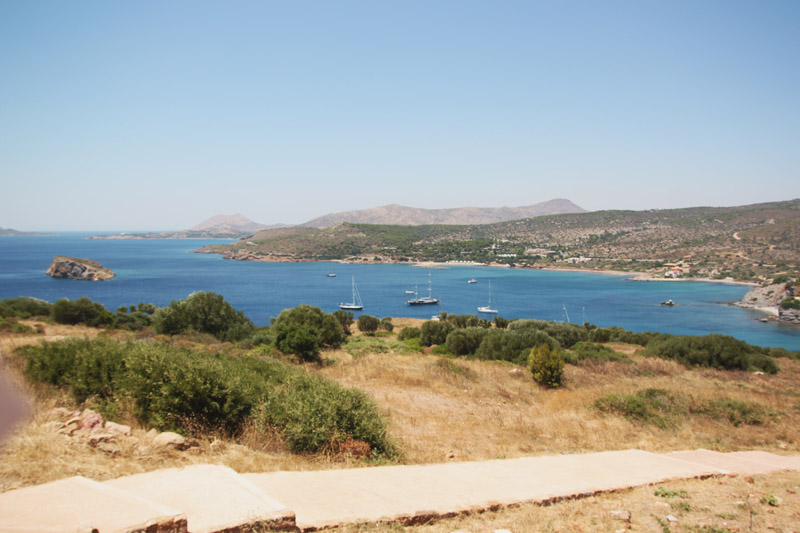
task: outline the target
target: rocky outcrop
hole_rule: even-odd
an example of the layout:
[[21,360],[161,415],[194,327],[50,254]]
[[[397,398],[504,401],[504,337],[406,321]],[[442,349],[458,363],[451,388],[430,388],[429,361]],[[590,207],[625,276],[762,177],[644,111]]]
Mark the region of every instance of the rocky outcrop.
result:
[[794,309],[779,308],[779,319],[781,322],[785,322],[800,325],[800,310]]
[[62,278],[82,280],[97,281],[109,280],[115,277],[115,273],[109,269],[104,267],[99,263],[89,259],[68,257],[64,256],[56,256],[46,272],[47,275],[56,278]]
[[741,301],[736,303],[736,306],[756,309],[764,311],[776,316],[778,315],[779,303],[785,298],[792,295],[791,283],[779,283],[761,287],[757,287],[747,292],[747,293]]
[[749,291],[741,301],[736,303],[737,306],[757,309],[769,313],[782,322],[796,324],[800,325],[800,310],[781,306],[780,303],[787,299],[795,296],[795,291],[791,282],[786,282],[753,289]]

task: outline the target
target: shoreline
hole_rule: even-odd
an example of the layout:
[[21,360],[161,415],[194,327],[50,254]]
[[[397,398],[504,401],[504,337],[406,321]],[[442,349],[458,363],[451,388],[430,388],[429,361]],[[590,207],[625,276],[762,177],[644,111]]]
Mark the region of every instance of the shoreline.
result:
[[761,283],[729,279],[697,278],[661,278],[645,272],[584,268],[569,266],[550,266],[546,267],[530,266],[513,266],[501,263],[454,262],[418,261],[401,262],[403,261],[366,259],[357,261],[345,259],[330,259],[326,260],[291,258],[284,256],[263,256],[255,257],[250,252],[244,251],[234,254],[201,248],[192,251],[196,253],[217,254],[228,260],[233,260],[263,262],[289,262],[306,263],[310,262],[323,263],[352,264],[405,264],[413,267],[437,269],[444,269],[449,267],[492,268],[511,268],[523,270],[561,271],[566,272],[591,273],[603,275],[626,276],[628,281],[651,282],[696,282],[726,284],[754,287],[760,287]]

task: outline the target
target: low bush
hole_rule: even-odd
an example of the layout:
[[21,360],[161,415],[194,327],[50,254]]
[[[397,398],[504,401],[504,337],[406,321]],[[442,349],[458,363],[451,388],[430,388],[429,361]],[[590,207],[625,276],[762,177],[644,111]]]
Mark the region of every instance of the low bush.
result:
[[100,303],[92,302],[88,297],[82,297],[73,301],[66,299],[60,299],[51,307],[51,318],[57,323],[73,325],[82,324],[92,327],[107,327],[116,325],[115,316]]
[[484,337],[489,333],[488,329],[481,327],[469,327],[462,329],[456,329],[450,332],[446,338],[446,345],[449,352],[455,355],[471,355],[475,353],[480,345]]
[[99,338],[92,341],[85,339],[71,339],[45,344],[40,347],[23,347],[26,358],[25,374],[33,381],[67,387],[75,400],[81,403],[90,397],[106,401],[112,397],[114,388],[122,370],[123,361],[122,357],[123,347],[117,341]]
[[303,360],[320,362],[320,348],[339,348],[347,337],[347,332],[343,329],[341,315],[337,317],[331,314],[327,314],[317,307],[304,304],[293,308],[283,310],[272,323],[271,329],[275,337],[276,347],[283,352],[295,354]]
[[677,425],[677,417],[685,413],[686,409],[685,405],[672,393],[663,389],[650,388],[631,394],[608,394],[596,400],[594,405],[600,412],[616,414],[643,424],[651,424],[664,429]]
[[398,340],[404,341],[410,339],[419,339],[421,336],[421,329],[416,327],[404,327],[398,335]]
[[115,316],[115,326],[121,329],[125,329],[133,331],[140,331],[152,324],[153,320],[153,315],[157,309],[153,304],[140,303],[138,306],[131,305],[130,307],[124,306],[117,309]]
[[765,423],[768,418],[777,414],[761,405],[728,398],[718,398],[710,400],[704,404],[695,408],[693,412],[705,414],[717,420],[721,420],[729,422],[733,426],[738,427],[742,425],[761,425]]
[[717,421],[727,422],[735,427],[743,425],[762,425],[777,414],[759,403],[747,402],[724,397],[707,400],[697,400],[691,396],[682,398],[664,389],[649,388],[635,393],[627,394],[608,394],[594,401],[595,408],[604,413],[613,413],[643,424],[651,424],[664,429],[678,426],[683,418],[689,415],[707,416]]
[[520,365],[527,365],[530,351],[533,347],[546,344],[553,350],[558,350],[560,347],[558,343],[544,331],[532,328],[512,329],[506,330],[490,330],[484,337],[475,353],[475,357],[480,359],[508,361]]
[[377,318],[370,315],[362,314],[357,321],[359,330],[363,333],[370,335],[377,331],[382,322]]
[[574,365],[582,364],[585,361],[631,361],[628,357],[605,346],[587,341],[581,341],[572,346],[571,351],[563,354],[564,359],[566,363]]
[[497,329],[505,329],[507,328],[509,324],[509,320],[504,318],[500,316],[496,316],[493,321],[494,324]]
[[455,327],[449,322],[439,320],[441,321],[428,321],[424,322],[421,330],[420,343],[423,346],[441,345],[445,343],[448,335]]
[[442,313],[439,319],[450,323],[454,328],[465,329],[463,328],[476,327],[487,328],[491,327],[491,322],[484,318],[479,317],[475,315],[465,314],[459,315]]
[[283,435],[290,450],[297,452],[319,452],[327,446],[349,439],[366,442],[375,455],[390,456],[397,452],[386,434],[386,424],[372,400],[358,390],[345,388],[332,381],[269,358],[237,357],[221,354],[200,352],[152,342],[120,342],[109,339],[59,341],[22,349],[26,360],[26,375],[33,381],[47,383],[68,389],[78,401],[91,400],[117,410],[130,408],[138,420],[161,429],[179,430],[186,433],[221,432],[235,436],[249,420],[265,431],[273,428]]
[[34,334],[39,333],[39,330],[33,327],[20,323],[14,318],[6,318],[0,317],[0,331],[6,332],[9,331],[14,333],[29,334]]
[[688,367],[707,367],[728,370],[758,370],[772,374],[777,373],[779,369],[774,360],[765,353],[765,349],[756,347],[729,336],[714,334],[702,337],[690,336],[658,335],[651,339],[646,346],[647,355],[675,360]]
[[412,347],[405,341],[394,340],[389,338],[380,338],[369,336],[350,337],[341,349],[355,357],[358,357],[369,354],[403,354],[415,351],[419,351],[418,344],[416,349]]
[[26,319],[33,317],[45,317],[50,316],[52,305],[51,303],[35,298],[29,297],[20,297],[16,298],[0,300],[0,317],[10,318],[11,317]]

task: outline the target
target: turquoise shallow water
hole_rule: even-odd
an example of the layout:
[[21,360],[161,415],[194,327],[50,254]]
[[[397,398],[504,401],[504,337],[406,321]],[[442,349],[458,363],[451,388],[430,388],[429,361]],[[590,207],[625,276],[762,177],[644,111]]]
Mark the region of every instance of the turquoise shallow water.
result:
[[[573,323],[590,322],[602,327],[616,325],[632,330],[701,335],[716,333],[731,335],[754,344],[800,350],[800,329],[774,323],[760,323],[761,313],[727,305],[742,298],[748,288],[736,285],[695,282],[632,282],[621,276],[574,272],[559,272],[495,268],[453,267],[431,270],[405,265],[343,265],[331,263],[266,263],[227,261],[217,256],[191,252],[212,240],[86,240],[86,234],[68,233],[55,237],[0,237],[0,298],[31,296],[51,301],[86,296],[113,310],[120,306],[146,302],[163,305],[199,290],[218,292],[259,325],[265,325],[283,309],[304,303],[316,305],[329,312],[336,310],[340,302],[351,300],[351,277],[355,277],[364,305],[364,312],[376,316],[405,316],[427,318],[440,312],[477,314],[476,307],[488,304],[488,280],[492,281],[493,305],[505,318],[531,318],[564,321],[567,314]],[[55,255],[67,255],[94,259],[118,273],[114,280],[95,283],[53,279],[43,274]],[[432,276],[433,296],[441,299],[440,305],[413,307],[406,305],[406,290],[416,287],[427,295],[428,272]],[[661,301],[672,299],[679,305],[669,308],[660,306]],[[466,284],[474,276],[479,283]]]

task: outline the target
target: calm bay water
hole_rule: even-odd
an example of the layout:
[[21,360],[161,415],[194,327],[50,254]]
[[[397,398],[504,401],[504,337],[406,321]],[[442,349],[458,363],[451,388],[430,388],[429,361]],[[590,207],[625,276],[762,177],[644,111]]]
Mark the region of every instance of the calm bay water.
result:
[[[431,270],[405,265],[347,265],[331,263],[261,263],[223,260],[220,256],[191,252],[205,244],[225,242],[217,240],[86,240],[86,233],[67,233],[54,237],[0,237],[0,299],[29,295],[49,301],[86,296],[114,311],[119,306],[147,302],[162,306],[200,290],[217,292],[259,325],[265,325],[283,309],[308,302],[332,313],[340,302],[351,301],[351,277],[355,278],[364,306],[364,312],[376,316],[427,318],[442,311],[460,314],[476,314],[476,307],[488,304],[488,281],[492,281],[493,305],[503,317],[565,321],[567,314],[573,324],[587,321],[602,327],[616,325],[634,331],[659,331],[668,333],[702,335],[713,333],[727,334],[758,345],[800,350],[800,329],[784,325],[759,322],[760,313],[727,305],[742,298],[748,288],[736,285],[695,282],[631,282],[620,276],[573,272],[558,272],[480,267],[451,267]],[[51,278],[43,274],[56,254],[94,259],[116,272],[116,279],[95,283]],[[428,272],[432,278],[433,296],[442,300],[438,306],[408,306],[406,291],[418,286],[420,294],[427,294]],[[671,308],[660,306],[661,300],[673,299],[679,305]],[[474,276],[479,283],[466,284]]]

